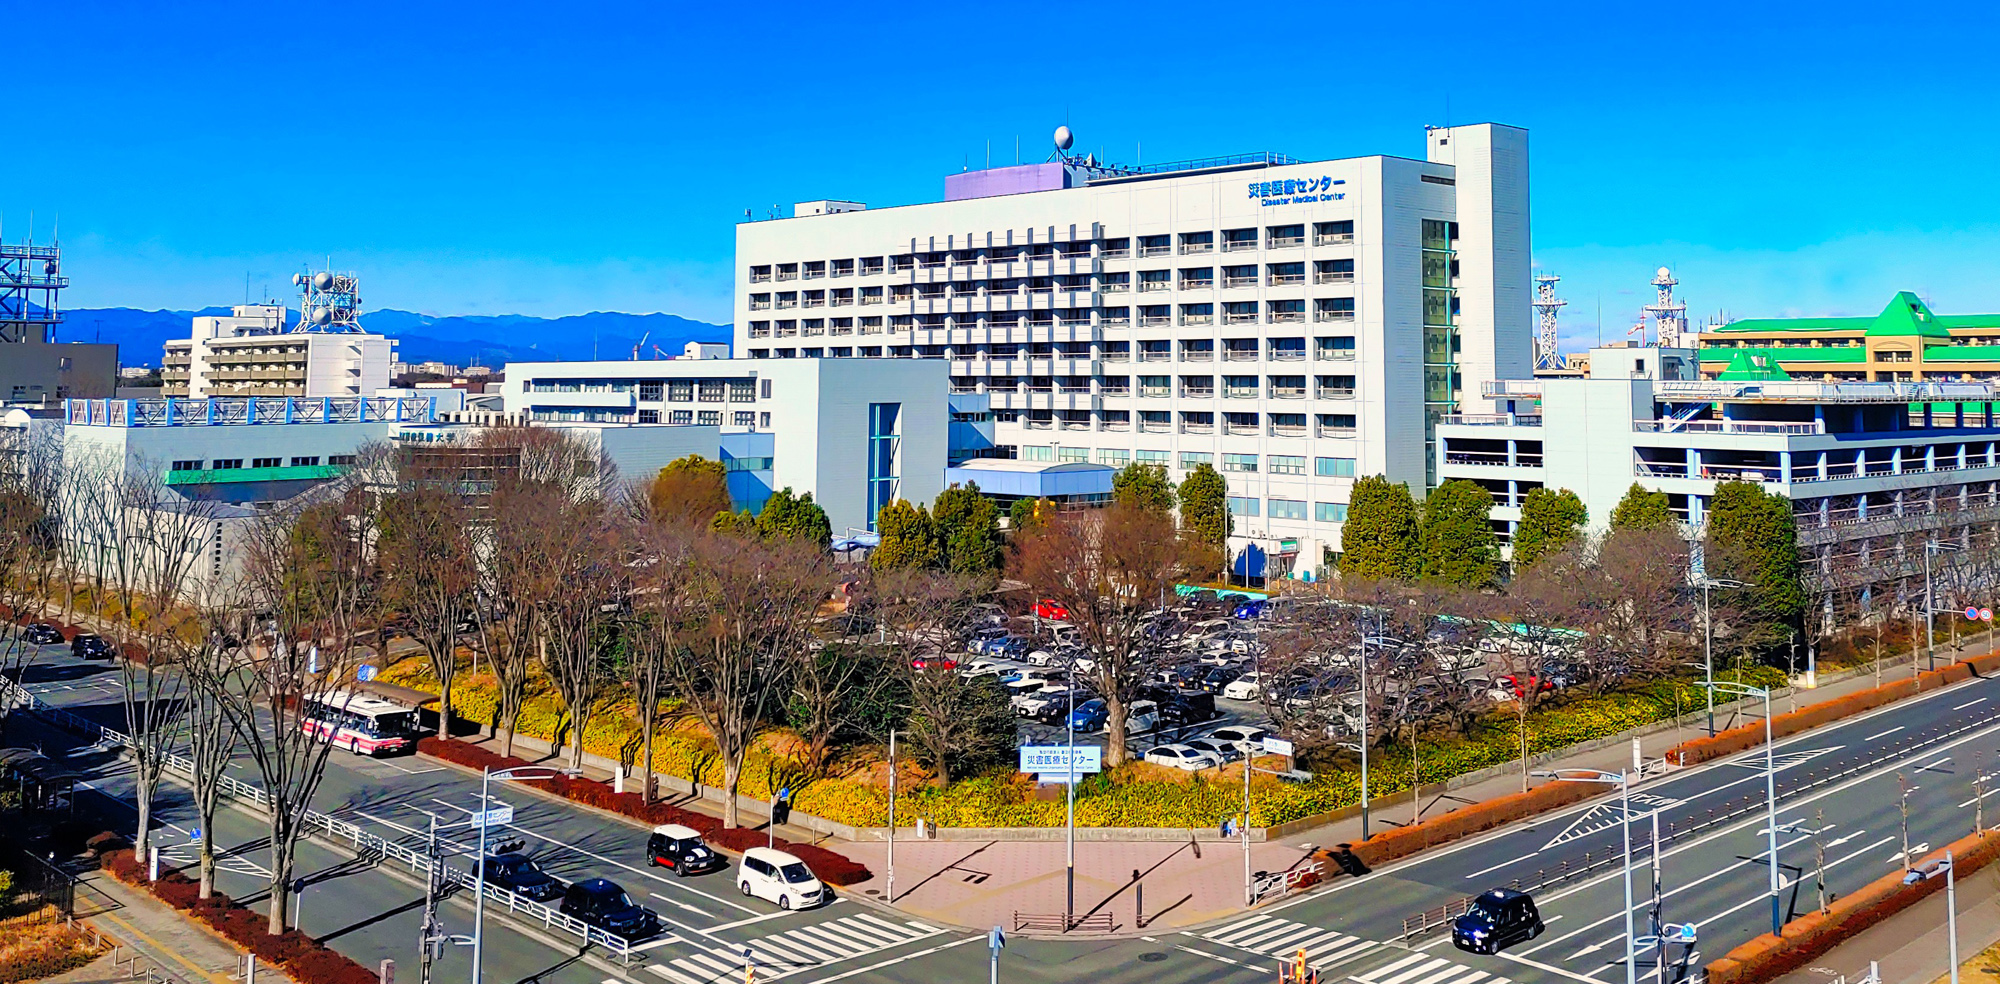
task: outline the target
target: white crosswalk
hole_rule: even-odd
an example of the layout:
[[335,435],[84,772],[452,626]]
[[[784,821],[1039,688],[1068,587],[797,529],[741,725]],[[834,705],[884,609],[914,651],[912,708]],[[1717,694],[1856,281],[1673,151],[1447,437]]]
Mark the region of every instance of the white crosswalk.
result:
[[1320,969],[1349,960],[1381,947],[1381,943],[1265,915],[1255,915],[1201,935],[1204,939],[1269,957],[1292,960],[1303,950],[1310,966]]
[[683,984],[716,984],[743,980],[747,949],[758,981],[769,981],[834,962],[882,950],[943,933],[943,929],[912,921],[899,923],[867,914],[860,914],[807,925],[740,944],[723,945],[711,943],[690,954],[664,963],[649,965],[647,969],[660,977]]
[[1474,970],[1445,959],[1417,952],[1378,968],[1352,975],[1353,980],[1368,984],[1511,984],[1508,978],[1494,976],[1484,971]]

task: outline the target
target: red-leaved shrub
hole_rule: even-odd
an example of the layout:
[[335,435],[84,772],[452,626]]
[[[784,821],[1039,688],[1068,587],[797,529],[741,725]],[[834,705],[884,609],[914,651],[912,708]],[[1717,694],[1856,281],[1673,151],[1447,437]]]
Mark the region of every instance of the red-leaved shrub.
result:
[[[717,818],[664,803],[646,803],[640,793],[620,793],[603,783],[579,777],[560,776],[531,784],[548,793],[652,825],[679,824],[695,829],[712,846],[738,854],[749,848],[770,845],[799,857],[823,882],[838,886],[854,885],[872,878],[872,872],[864,865],[831,850],[808,844],[797,844],[780,837],[773,842],[768,833],[750,828],[724,828]],[[470,769],[505,769],[536,764],[516,757],[500,755],[473,744],[431,736],[419,740],[419,752]]]

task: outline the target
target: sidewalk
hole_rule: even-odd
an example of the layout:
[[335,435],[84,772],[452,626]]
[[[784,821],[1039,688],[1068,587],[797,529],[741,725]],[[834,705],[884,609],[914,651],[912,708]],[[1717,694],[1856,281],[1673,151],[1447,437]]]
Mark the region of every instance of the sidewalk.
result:
[[[76,915],[99,932],[121,944],[125,951],[99,960],[60,979],[74,983],[130,979],[123,969],[135,950],[148,961],[191,984],[241,984],[242,954],[236,947],[193,920],[142,891],[123,884],[101,871],[93,871],[80,877],[76,903]],[[259,965],[255,977],[262,984],[290,984],[290,979],[276,968]]]
[[[1949,973],[1945,893],[1940,891],[1918,904],[1849,939],[1814,962],[1813,966],[1778,978],[1776,984],[1833,984],[1838,975],[1853,983],[1868,975],[1870,960],[1878,962],[1882,984],[1931,984]],[[1958,883],[1958,952],[1961,961],[1972,961],[1982,950],[2000,940],[2000,867],[1991,866]],[[1989,975],[1962,970],[1960,979],[1970,984],[1990,979]]]

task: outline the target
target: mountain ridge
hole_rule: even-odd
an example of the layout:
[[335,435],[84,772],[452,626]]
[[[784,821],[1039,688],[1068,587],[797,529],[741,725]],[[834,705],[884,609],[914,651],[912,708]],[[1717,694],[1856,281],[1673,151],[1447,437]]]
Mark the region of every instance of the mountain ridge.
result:
[[[669,355],[678,355],[689,341],[730,342],[732,326],[708,323],[664,313],[590,312],[553,318],[525,315],[433,315],[383,308],[361,314],[362,327],[397,339],[399,358],[406,362],[438,361],[462,366],[479,364],[497,368],[509,361],[569,361],[595,358],[626,359],[645,342],[639,357],[653,357],[655,347]],[[209,307],[188,311],[115,307],[66,310],[59,337],[63,341],[99,341],[119,344],[121,364],[157,366],[165,341],[189,337],[192,317],[230,315],[229,307]]]

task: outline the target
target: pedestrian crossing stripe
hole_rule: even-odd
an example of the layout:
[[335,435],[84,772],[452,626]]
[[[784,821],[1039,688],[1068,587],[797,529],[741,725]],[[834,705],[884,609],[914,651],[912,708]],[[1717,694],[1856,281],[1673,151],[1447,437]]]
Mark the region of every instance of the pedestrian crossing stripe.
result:
[[773,980],[833,962],[872,953],[942,933],[944,929],[913,921],[897,923],[867,913],[814,923],[737,944],[711,944],[664,963],[648,965],[649,972],[680,984],[716,984],[744,979],[746,949],[760,981]]
[[1352,975],[1353,979],[1364,984],[1513,984],[1506,978],[1494,976],[1484,971],[1474,970],[1445,959],[1418,952],[1379,968]]
[[1382,946],[1383,944],[1312,926],[1264,915],[1256,915],[1202,935],[1207,940],[1266,956],[1292,960],[1303,950],[1309,966],[1320,969],[1352,959]]

